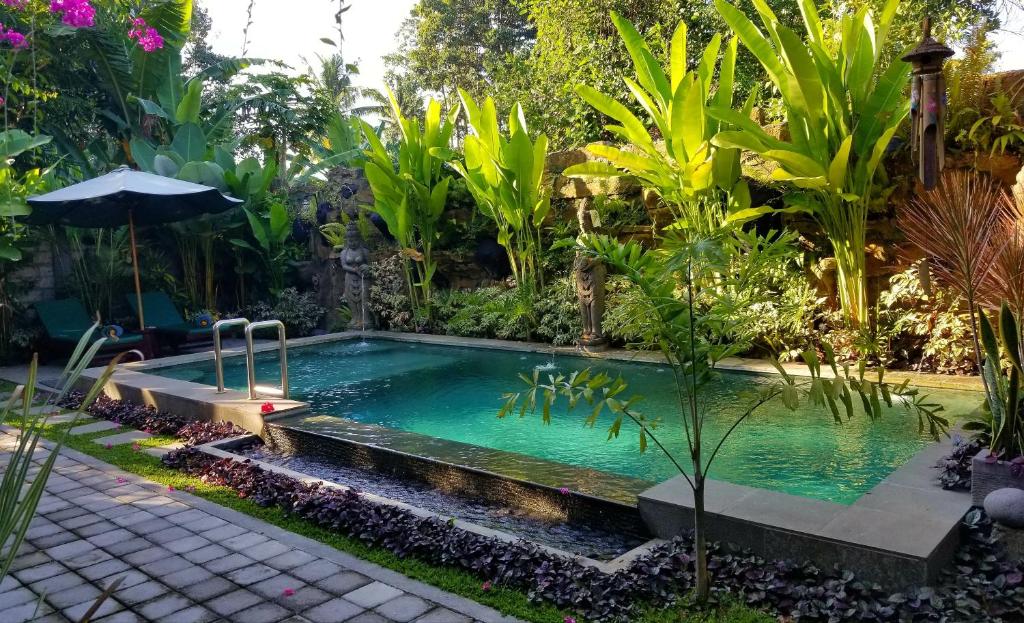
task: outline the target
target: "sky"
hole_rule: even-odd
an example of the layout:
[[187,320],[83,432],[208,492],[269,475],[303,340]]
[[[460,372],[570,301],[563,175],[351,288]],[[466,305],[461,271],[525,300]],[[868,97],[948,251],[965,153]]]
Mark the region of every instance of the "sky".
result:
[[[338,38],[334,17],[339,0],[255,0],[253,7],[253,24],[249,32],[248,56],[283,60],[299,71],[305,70],[304,56],[317,67],[316,54],[327,56],[335,49],[319,41],[323,37]],[[394,51],[397,45],[396,35],[403,21],[415,4],[415,0],[348,0],[352,8],[344,14],[344,56],[348,62],[359,62],[361,75],[354,81],[361,86],[381,88],[385,68],[382,56]],[[209,11],[213,24],[210,40],[215,52],[231,55],[241,55],[244,38],[243,34],[249,0],[205,0],[202,4]],[[997,70],[1024,69],[1024,14],[1015,10],[1012,15],[1004,16],[1004,31],[994,34],[1002,55]]]

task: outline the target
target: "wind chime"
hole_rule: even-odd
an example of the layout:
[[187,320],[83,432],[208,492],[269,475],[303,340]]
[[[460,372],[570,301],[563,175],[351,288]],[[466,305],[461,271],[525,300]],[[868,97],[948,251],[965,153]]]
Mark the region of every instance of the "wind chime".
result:
[[926,191],[936,188],[939,174],[944,166],[944,122],[947,102],[943,65],[946,59],[953,55],[954,51],[932,38],[930,18],[925,18],[923,25],[923,39],[919,45],[901,59],[912,64],[911,113],[911,138],[912,152],[919,162],[919,177]]

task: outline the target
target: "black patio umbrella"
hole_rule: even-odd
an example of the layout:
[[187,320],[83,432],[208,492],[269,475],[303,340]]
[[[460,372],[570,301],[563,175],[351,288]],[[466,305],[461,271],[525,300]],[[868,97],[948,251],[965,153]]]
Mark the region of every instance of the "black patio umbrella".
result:
[[102,228],[129,225],[131,253],[139,314],[140,329],[145,330],[145,325],[135,235],[135,224],[142,226],[184,221],[205,214],[221,213],[242,203],[241,200],[226,196],[216,188],[120,167],[111,173],[46,194],[29,198],[28,203],[34,210],[24,221],[31,224],[53,224],[89,228]]

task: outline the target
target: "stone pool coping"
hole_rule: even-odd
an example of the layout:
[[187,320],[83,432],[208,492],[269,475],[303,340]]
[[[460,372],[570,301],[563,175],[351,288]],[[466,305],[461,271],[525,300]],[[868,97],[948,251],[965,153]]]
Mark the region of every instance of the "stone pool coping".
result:
[[[706,509],[711,516],[711,537],[746,547],[764,556],[794,559],[806,558],[826,567],[837,564],[868,579],[893,587],[929,583],[949,562],[959,542],[959,522],[971,506],[969,494],[942,490],[935,482],[934,466],[949,451],[944,443],[928,445],[853,504],[848,506],[720,481],[708,481]],[[308,415],[308,403],[272,399],[279,410],[266,419],[259,412],[260,401],[249,401],[243,393],[231,390],[218,395],[213,387],[146,374],[147,370],[213,359],[212,351],[120,365],[108,384],[109,394],[171,411],[186,411],[207,419],[232,421],[260,435],[265,422]],[[373,331],[349,332],[288,340],[289,347],[323,344],[362,337],[453,346],[588,357],[650,363],[664,363],[660,353],[614,349],[594,354],[538,343]],[[692,494],[681,475],[637,494],[637,506],[655,537],[669,538],[691,527]],[[893,383],[908,379],[919,387],[965,390],[980,389],[979,379],[892,371],[886,375]],[[753,374],[776,373],[766,361],[737,359],[723,361],[720,369]],[[803,365],[785,364],[788,373],[808,375]],[[276,343],[257,344],[256,352],[274,350]],[[242,356],[243,349],[225,349],[224,357]],[[103,370],[96,367],[83,376],[94,379]]]

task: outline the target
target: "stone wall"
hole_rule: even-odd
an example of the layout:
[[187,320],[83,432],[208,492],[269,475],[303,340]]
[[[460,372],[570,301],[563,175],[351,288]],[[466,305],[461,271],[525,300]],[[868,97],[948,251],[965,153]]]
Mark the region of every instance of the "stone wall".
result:
[[25,306],[41,301],[56,299],[56,274],[54,252],[48,243],[43,242],[34,248],[26,251],[23,260],[17,263],[9,277],[17,302]]

